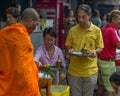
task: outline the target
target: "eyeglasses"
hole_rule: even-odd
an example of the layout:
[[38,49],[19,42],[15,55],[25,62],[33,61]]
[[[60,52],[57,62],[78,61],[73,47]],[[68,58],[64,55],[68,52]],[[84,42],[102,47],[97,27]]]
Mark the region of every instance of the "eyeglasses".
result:
[[43,39],[47,42],[54,42],[56,40],[54,39]]

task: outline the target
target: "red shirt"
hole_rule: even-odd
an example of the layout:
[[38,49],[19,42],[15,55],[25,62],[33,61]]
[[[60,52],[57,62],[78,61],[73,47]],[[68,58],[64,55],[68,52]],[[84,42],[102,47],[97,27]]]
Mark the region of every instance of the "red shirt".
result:
[[98,58],[107,59],[112,59],[116,57],[116,45],[119,41],[120,43],[120,39],[117,33],[117,27],[115,25],[108,23],[109,24],[105,24],[107,25],[103,27],[102,30],[103,35],[104,47],[101,53],[100,52],[98,56],[100,57]]

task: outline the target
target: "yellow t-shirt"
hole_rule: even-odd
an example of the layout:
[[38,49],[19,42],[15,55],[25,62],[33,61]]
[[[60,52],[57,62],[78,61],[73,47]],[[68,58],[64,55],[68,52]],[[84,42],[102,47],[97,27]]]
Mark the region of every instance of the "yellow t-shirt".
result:
[[[98,48],[103,48],[103,41],[101,32],[99,28],[95,26],[91,23],[91,25],[87,32],[84,32],[80,26],[79,25],[79,24],[71,28],[69,32],[68,37],[67,37],[65,45],[68,46],[72,47],[76,52],[80,52],[81,50],[84,46],[84,44],[87,50],[87,52],[92,52],[92,51],[97,49]],[[81,77],[88,77],[94,74],[98,71],[97,62],[97,57],[93,58],[91,57],[85,57],[75,56],[71,56],[70,63],[68,71],[71,75]]]

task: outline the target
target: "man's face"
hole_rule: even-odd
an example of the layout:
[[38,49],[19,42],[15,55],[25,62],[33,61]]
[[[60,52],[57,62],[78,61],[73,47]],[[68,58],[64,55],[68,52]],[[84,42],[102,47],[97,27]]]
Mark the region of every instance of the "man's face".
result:
[[81,27],[86,25],[87,23],[88,25],[89,20],[91,16],[92,15],[89,15],[82,10],[78,9],[77,13],[78,17],[78,21]]
[[117,85],[113,82],[111,82],[112,87],[113,87],[116,92],[117,93],[119,86]]
[[35,29],[38,22],[37,20],[30,19],[27,24],[27,27],[29,34],[33,32]]
[[117,18],[113,18],[113,22],[118,28],[119,30],[120,28],[120,16],[119,14]]

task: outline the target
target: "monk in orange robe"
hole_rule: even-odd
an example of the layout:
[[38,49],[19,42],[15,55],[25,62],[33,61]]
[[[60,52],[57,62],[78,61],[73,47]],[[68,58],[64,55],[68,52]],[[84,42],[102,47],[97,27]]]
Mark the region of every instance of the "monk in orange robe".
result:
[[33,32],[37,23],[39,19],[39,16],[37,12],[32,8],[27,8],[23,13],[22,21],[20,23],[16,23],[4,28],[0,32],[0,96],[40,96],[39,88],[38,83],[38,70],[33,58],[33,48],[29,35],[29,33]]

